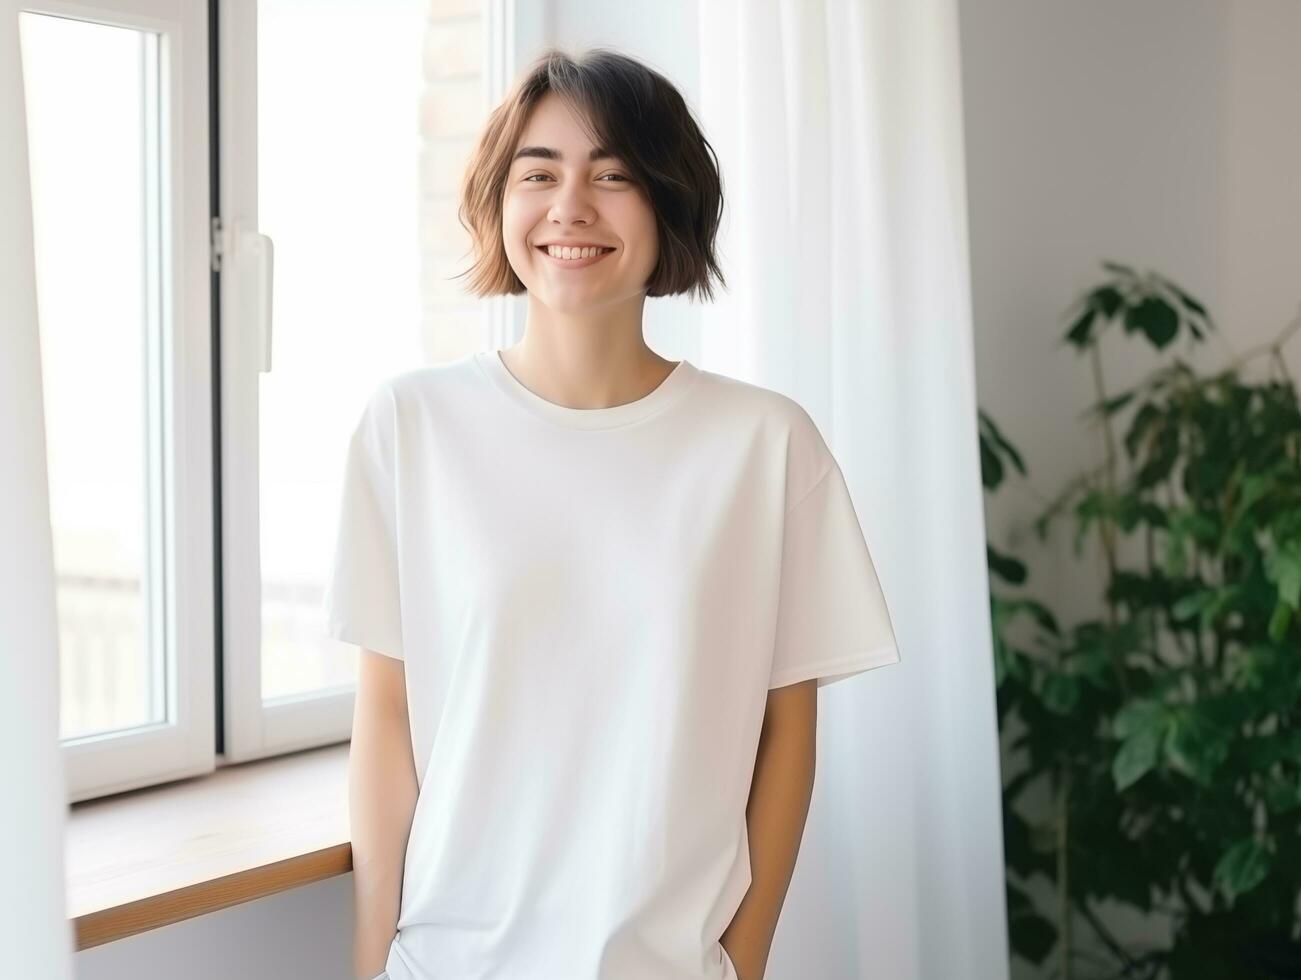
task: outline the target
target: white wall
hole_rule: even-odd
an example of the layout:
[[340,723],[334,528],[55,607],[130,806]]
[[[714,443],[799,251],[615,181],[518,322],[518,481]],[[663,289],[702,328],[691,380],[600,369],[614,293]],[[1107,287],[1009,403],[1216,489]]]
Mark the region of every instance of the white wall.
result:
[[[1100,440],[1076,421],[1093,392],[1088,362],[1057,344],[1066,329],[1059,317],[1078,293],[1101,280],[1103,258],[1154,269],[1174,279],[1206,304],[1224,332],[1192,362],[1200,368],[1218,367],[1228,354],[1270,339],[1294,316],[1301,301],[1301,192],[1301,128],[1295,125],[1295,93],[1301,90],[1301,66],[1293,54],[1301,29],[1301,5],[1287,0],[1156,0],[1138,5],[1117,0],[1069,3],[1034,0],[960,0],[973,288],[979,402],[1025,455],[1033,489],[1046,500],[1083,465],[1100,460]],[[1014,549],[1030,563],[1032,591],[1068,623],[1101,613],[1098,567],[1073,556],[1068,532],[1039,547],[1028,537]],[[1007,545],[1014,522],[1039,513],[1042,501],[1014,480],[987,507],[987,526],[995,544]],[[1126,343],[1118,334],[1103,353],[1110,395],[1158,363],[1140,342]],[[1122,918],[1119,935],[1160,937],[1162,924]],[[1091,943],[1090,928],[1077,920],[1076,940]],[[1299,358],[1295,343],[1287,358],[1295,373]]]
[[[1264,341],[1279,331],[1301,305],[1301,188],[1292,178],[1301,166],[1301,134],[1292,109],[1301,71],[1289,48],[1301,34],[1301,6],[1286,0],[1157,0],[1137,6],[1122,1],[1045,4],[1036,0],[960,0],[979,402],[1025,452],[1033,486],[1043,494],[1055,490],[1099,449],[1096,437],[1081,429],[1075,415],[1093,397],[1088,363],[1056,345],[1066,330],[1060,316],[1078,292],[1099,282],[1103,258],[1156,269],[1202,299],[1223,329],[1223,339],[1204,346],[1198,366],[1218,366],[1228,353]],[[1096,611],[1097,578],[1075,561],[1064,541],[1040,553],[1027,540],[1024,553],[1033,559],[1032,579],[1057,608],[1079,617]],[[1109,390],[1113,393],[1156,365],[1140,343],[1125,341],[1104,350]],[[1036,500],[1011,486],[989,506],[988,523],[995,542],[1004,541],[1013,519],[1031,512]]]
[[76,953],[77,980],[161,980],[183,976],[188,980],[305,980],[352,980],[352,873],[344,875]]

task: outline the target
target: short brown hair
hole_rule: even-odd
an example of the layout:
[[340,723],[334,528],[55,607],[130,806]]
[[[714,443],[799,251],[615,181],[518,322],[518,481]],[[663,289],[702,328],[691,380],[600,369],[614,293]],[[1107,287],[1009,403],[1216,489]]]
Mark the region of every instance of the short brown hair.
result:
[[666,77],[634,59],[606,48],[593,48],[575,58],[551,46],[527,68],[503,102],[492,111],[469,160],[461,184],[458,219],[471,235],[475,263],[456,277],[470,275],[469,288],[476,296],[515,295],[527,290],[508,262],[501,234],[505,184],[516,146],[534,106],[548,91],[559,95],[582,122],[592,142],[621,158],[643,189],[656,215],[660,255],[647,283],[647,296],[696,294],[712,300],[711,274],[726,286],[715,252],[715,239],[722,215],[723,192],[716,154],[694,119],[682,95]]

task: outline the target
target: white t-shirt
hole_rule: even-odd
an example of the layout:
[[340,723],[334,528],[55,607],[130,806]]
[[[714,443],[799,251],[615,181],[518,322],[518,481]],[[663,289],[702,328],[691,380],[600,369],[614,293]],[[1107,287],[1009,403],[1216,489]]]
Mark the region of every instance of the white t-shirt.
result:
[[419,793],[406,852],[400,916],[385,968],[392,980],[735,980],[735,970],[719,941],[752,881],[745,813],[768,691],[814,677],[820,686],[899,660],[886,603],[840,468],[805,409],[786,395],[681,362],[655,390],[636,401],[608,408],[576,409],[549,402],[516,380],[494,350],[398,374],[374,388],[348,446],[335,553],[324,605],[329,635],[403,660]]

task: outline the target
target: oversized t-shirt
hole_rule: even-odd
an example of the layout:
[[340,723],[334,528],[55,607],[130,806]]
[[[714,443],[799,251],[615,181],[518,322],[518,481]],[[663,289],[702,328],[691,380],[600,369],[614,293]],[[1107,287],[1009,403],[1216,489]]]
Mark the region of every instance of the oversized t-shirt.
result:
[[769,691],[815,677],[819,687],[900,660],[886,602],[841,470],[805,409],[782,393],[680,362],[657,388],[638,400],[608,408],[576,409],[545,400],[514,377],[494,350],[396,374],[371,391],[347,450],[336,543],[324,606],[328,635],[402,660],[419,791],[406,851],[399,920],[385,968],[391,980],[737,980],[720,938],[752,882],[745,810]]

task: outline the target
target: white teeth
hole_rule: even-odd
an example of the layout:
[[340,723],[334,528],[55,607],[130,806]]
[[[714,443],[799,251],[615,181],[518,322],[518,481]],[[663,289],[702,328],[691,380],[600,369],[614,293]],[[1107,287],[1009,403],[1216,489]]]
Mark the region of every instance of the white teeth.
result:
[[573,259],[586,258],[613,249],[595,247],[577,248],[546,246],[547,253],[554,257],[564,259]]

